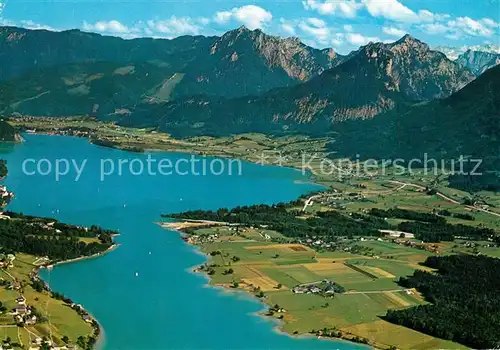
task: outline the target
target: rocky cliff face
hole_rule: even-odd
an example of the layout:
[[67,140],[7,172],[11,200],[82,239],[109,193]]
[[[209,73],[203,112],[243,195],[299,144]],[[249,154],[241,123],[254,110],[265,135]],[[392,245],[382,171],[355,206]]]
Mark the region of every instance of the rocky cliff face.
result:
[[430,50],[428,45],[408,35],[393,44],[384,44],[380,43],[370,44],[360,49],[357,54],[372,56],[378,56],[382,55],[388,58],[386,70],[387,74],[391,79],[396,89],[408,98],[412,100],[429,100],[446,97],[459,90],[474,79],[474,76],[454,62],[448,59],[445,55],[440,52]]
[[[269,66],[283,69],[289,77],[302,81],[306,81],[315,76],[320,74],[326,69],[332,68],[342,62],[343,56],[337,55],[333,49],[318,50],[305,45],[297,38],[283,38],[267,35],[259,30],[250,31],[243,26],[236,31],[225,34],[229,37],[240,36],[247,36],[253,43],[253,49],[257,51],[259,55],[263,57]],[[229,43],[224,43],[224,37],[212,47],[217,51],[217,43],[219,46],[225,46]],[[235,42],[230,39],[232,45]]]
[[186,72],[185,78],[177,89],[175,96],[181,96],[202,94],[215,96],[236,97],[247,95],[257,95],[275,88],[290,86],[303,82],[340,63],[342,58],[331,51],[322,51],[304,45],[297,39],[285,39],[267,35],[259,30],[249,30],[244,26],[226,33],[212,44],[207,55],[201,56]]
[[472,73],[478,76],[485,72],[487,70],[495,66],[500,64],[500,54],[487,52],[475,51],[468,50],[464,53],[458,57],[457,62],[461,67],[469,69]]

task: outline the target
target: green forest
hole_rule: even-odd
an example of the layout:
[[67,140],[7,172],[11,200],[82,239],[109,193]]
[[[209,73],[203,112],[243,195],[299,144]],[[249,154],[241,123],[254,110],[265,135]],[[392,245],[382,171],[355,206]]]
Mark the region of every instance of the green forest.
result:
[[[32,254],[38,256],[46,256],[55,261],[71,259],[83,256],[88,256],[106,251],[112,244],[112,237],[116,232],[109,230],[105,230],[97,226],[93,226],[86,228],[65,224],[52,219],[31,217],[7,211],[3,214],[12,218],[9,220],[0,220],[0,246],[3,253],[23,253]],[[99,242],[85,243],[80,240],[81,237],[88,237],[97,238]]]
[[454,225],[447,223],[434,223],[412,222],[403,222],[398,225],[398,230],[415,234],[415,238],[427,242],[453,241],[456,238],[476,240],[485,240],[490,239],[494,241],[498,244],[500,243],[500,237],[496,235],[494,230],[488,228],[471,226],[459,224]]
[[436,269],[437,273],[426,272],[421,270],[416,270],[412,276],[400,279],[399,283],[406,288],[416,288],[431,305],[422,305],[402,310],[390,310],[384,318],[390,322],[405,326],[437,337],[454,341],[477,349],[500,348],[500,259],[483,256],[461,255],[453,255],[441,257],[429,257],[423,265]]
[[291,204],[280,203],[276,205],[258,205],[238,207],[231,210],[225,208],[214,211],[208,211],[198,210],[175,214],[162,215],[165,217],[180,219],[207,220],[234,223],[250,226],[264,225],[270,229],[277,231],[289,237],[330,236],[330,237],[349,236],[380,236],[379,229],[386,229],[390,227],[383,219],[371,217],[359,214],[355,217],[346,216],[336,211],[317,212],[316,216],[304,219],[299,216],[303,214],[301,211],[293,209]]
[[6,165],[6,161],[2,159],[0,159],[0,179],[6,177],[8,173],[8,170]]
[[[445,217],[434,214],[413,211],[394,208],[389,210],[373,209],[366,214],[356,213],[345,214],[335,210],[318,212],[313,216],[304,219],[302,211],[295,209],[303,203],[292,202],[273,205],[258,205],[238,207],[231,210],[224,208],[214,211],[197,210],[180,213],[162,215],[163,217],[177,219],[206,220],[253,226],[263,225],[286,236],[299,238],[315,236],[331,237],[380,236],[380,230],[387,229],[393,229],[414,234],[417,239],[426,242],[452,241],[456,238],[479,240],[491,239],[498,244],[500,239],[494,230],[488,228],[446,223]],[[385,218],[395,218],[409,220],[400,223],[396,226],[388,223]]]

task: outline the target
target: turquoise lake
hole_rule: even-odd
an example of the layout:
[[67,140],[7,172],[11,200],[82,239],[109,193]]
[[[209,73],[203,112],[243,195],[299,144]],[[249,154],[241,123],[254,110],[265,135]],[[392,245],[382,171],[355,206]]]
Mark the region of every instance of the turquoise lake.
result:
[[[182,241],[177,233],[165,230],[154,224],[162,213],[177,212],[192,209],[212,209],[260,203],[268,204],[292,200],[305,193],[319,189],[315,185],[304,183],[305,177],[297,170],[243,163],[243,175],[169,176],[133,175],[127,172],[107,177],[104,181],[100,181],[100,159],[145,159],[148,154],[137,154],[90,145],[87,140],[70,137],[25,135],[26,141],[0,156],[8,160],[9,174],[4,183],[17,195],[7,209],[34,215],[53,217],[65,222],[82,225],[97,224],[104,227],[119,230],[121,235],[115,239],[121,246],[103,257],[57,266],[50,273],[43,270],[41,274],[54,290],[61,292],[82,305],[98,319],[104,330],[104,349],[357,349],[362,347],[354,344],[310,338],[294,338],[275,332],[273,323],[253,314],[263,309],[263,305],[247,296],[224,293],[218,289],[206,287],[206,278],[190,272],[190,268],[205,261],[204,257]],[[56,159],[88,160],[80,179],[76,182],[74,171],[57,181],[54,176],[26,175],[22,169],[23,161],[30,158],[35,160],[46,159],[54,163]],[[188,155],[168,153],[151,153],[154,158],[168,158],[174,161]]]

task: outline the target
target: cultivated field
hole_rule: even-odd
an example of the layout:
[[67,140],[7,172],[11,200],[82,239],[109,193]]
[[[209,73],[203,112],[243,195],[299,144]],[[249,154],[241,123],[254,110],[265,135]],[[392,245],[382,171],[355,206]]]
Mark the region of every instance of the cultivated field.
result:
[[[211,283],[228,287],[235,285],[255,294],[262,292],[261,298],[269,305],[278,305],[286,311],[272,315],[282,319],[282,329],[290,333],[307,333],[314,329],[335,328],[340,329],[347,338],[355,336],[368,339],[372,344],[385,348],[393,345],[403,349],[424,349],[431,345],[438,348],[460,348],[457,344],[434,338],[406,328],[393,325],[381,319],[388,309],[406,308],[424,303],[421,296],[414,290],[406,291],[395,282],[399,277],[411,274],[427,256],[427,253],[385,242],[369,241],[361,243],[379,250],[381,256],[389,254],[394,255],[394,259],[376,258],[342,252],[330,252],[318,253],[308,247],[297,244],[279,244],[264,241],[259,234],[260,240],[251,241],[233,235],[229,236],[220,235],[216,241],[202,245],[202,250],[208,254],[221,252],[210,257],[215,271],[211,278]],[[295,294],[290,289],[302,284],[318,282],[326,279],[336,282],[345,288],[345,293],[329,297],[313,294]],[[210,233],[209,229],[202,229],[205,234]],[[224,232],[224,228],[219,228],[219,233]],[[233,269],[232,273],[227,273],[229,268]]]

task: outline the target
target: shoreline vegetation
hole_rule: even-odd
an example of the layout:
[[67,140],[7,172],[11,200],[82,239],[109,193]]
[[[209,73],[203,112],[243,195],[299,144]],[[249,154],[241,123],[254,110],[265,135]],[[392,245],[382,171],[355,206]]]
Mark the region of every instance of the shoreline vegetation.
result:
[[[24,116],[22,117],[9,117],[8,122],[23,132],[30,134],[39,134],[69,136],[85,138],[91,143],[99,146],[139,153],[150,151],[165,151],[177,153],[188,153],[203,156],[237,159],[259,163],[259,152],[272,152],[276,155],[280,154],[284,155],[282,166],[301,170],[299,162],[301,152],[306,151],[316,154],[318,158],[326,158],[327,153],[326,146],[328,142],[327,138],[313,138],[306,136],[298,135],[279,137],[269,137],[262,134],[243,134],[232,137],[193,137],[185,139],[177,139],[164,132],[159,132],[151,128],[143,129],[123,127],[109,122],[100,121],[91,117],[38,117]],[[326,184],[315,178],[313,183]],[[271,159],[269,165],[273,165],[273,159]]]
[[[94,144],[131,152],[163,151],[242,160],[263,165],[277,165],[309,173],[308,182],[339,190],[346,190],[346,184],[355,183],[349,190],[359,192],[360,186],[364,186],[363,182],[370,182],[383,179],[386,183],[399,184],[401,188],[410,187],[415,190],[421,190],[453,204],[459,204],[469,211],[486,213],[496,219],[500,218],[500,205],[490,205],[486,197],[496,196],[496,192],[487,190],[476,191],[472,193],[454,186],[454,180],[445,174],[451,169],[435,169],[436,173],[432,170],[428,173],[423,169],[412,169],[411,173],[397,174],[395,167],[387,167],[383,164],[378,164],[376,170],[370,165],[371,174],[351,174],[352,166],[356,169],[363,166],[360,160],[346,163],[350,165],[346,168],[343,163],[348,158],[332,158],[333,154],[331,144],[335,137],[313,137],[296,134],[278,137],[255,133],[247,133],[224,137],[199,136],[182,139],[173,138],[167,133],[158,131],[153,128],[139,128],[123,127],[110,122],[100,121],[95,118],[82,116],[66,117],[48,117],[16,116],[5,119],[23,133],[71,136],[85,138]],[[325,158],[334,162],[333,168],[325,173],[322,162]],[[302,158],[304,154],[314,158],[305,162]],[[384,194],[389,194],[390,190]]]
[[121,245],[117,243],[113,243],[109,248],[102,252],[96,253],[92,255],[88,256],[83,256],[71,259],[59,261],[46,265],[42,265],[41,268],[46,269],[52,269],[57,266],[67,264],[73,263],[85,260],[88,260],[96,258],[101,257],[111,252],[116,249]]
[[[89,350],[102,342],[103,327],[83,306],[74,302],[62,294],[52,290],[50,286],[38,275],[41,268],[50,270],[57,265],[71,263],[102,256],[117,248],[119,244],[112,239],[120,233],[103,229],[97,226],[84,227],[61,223],[55,219],[26,215],[9,211],[2,211],[0,215],[0,324],[4,334],[3,345],[12,348],[46,348],[73,349],[77,348]],[[1,186],[1,209],[8,205],[14,194],[7,191],[6,186]],[[47,322],[53,316],[63,320],[64,331],[60,330],[57,322]],[[0,169],[2,180],[7,174],[7,169],[2,159]],[[50,313],[47,308],[50,299],[51,309]]]

